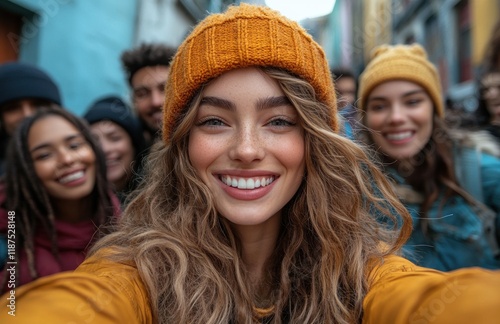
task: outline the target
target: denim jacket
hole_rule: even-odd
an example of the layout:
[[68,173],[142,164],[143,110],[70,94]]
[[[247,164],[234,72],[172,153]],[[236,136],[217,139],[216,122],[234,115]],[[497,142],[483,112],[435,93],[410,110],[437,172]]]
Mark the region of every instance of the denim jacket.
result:
[[[413,232],[404,249],[405,256],[418,265],[445,271],[466,267],[477,266],[492,269],[500,269],[500,259],[493,255],[493,250],[487,238],[483,224],[475,210],[466,200],[459,196],[454,196],[448,199],[445,204],[441,206],[444,196],[444,189],[425,216],[427,220],[426,233],[422,230],[422,217],[419,212],[420,206],[419,199],[407,199],[403,193],[400,197],[413,218]],[[496,235],[497,242],[500,229],[500,159],[480,152],[479,166],[484,199],[483,203],[496,213]],[[398,194],[412,191],[395,169],[390,169],[389,174],[395,180]]]

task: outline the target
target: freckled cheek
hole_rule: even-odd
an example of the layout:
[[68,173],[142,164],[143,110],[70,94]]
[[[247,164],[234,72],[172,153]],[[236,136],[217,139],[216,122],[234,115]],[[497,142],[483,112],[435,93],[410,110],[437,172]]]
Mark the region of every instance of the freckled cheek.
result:
[[283,165],[290,167],[296,167],[300,168],[304,167],[305,163],[305,148],[304,139],[301,135],[287,139],[282,139],[274,144],[270,146]]
[[204,136],[197,136],[192,134],[189,142],[188,149],[188,153],[190,161],[194,168],[198,171],[200,175],[219,157],[222,155],[225,149],[226,145],[224,141],[215,139],[211,140],[203,140]]

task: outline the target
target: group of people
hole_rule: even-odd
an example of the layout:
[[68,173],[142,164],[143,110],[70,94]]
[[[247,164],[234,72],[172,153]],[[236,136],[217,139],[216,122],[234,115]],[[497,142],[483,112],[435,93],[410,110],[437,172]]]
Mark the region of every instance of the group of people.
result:
[[[122,61],[133,94],[132,99],[135,109],[135,113],[119,96],[111,95],[95,100],[81,119],[64,108],[61,94],[54,80],[44,71],[33,65],[14,62],[0,65],[0,118],[1,146],[0,172],[0,292],[9,290],[9,275],[6,271],[8,257],[15,256],[18,261],[18,271],[15,282],[10,285],[19,286],[48,275],[75,269],[84,259],[89,248],[101,235],[110,231],[114,222],[118,219],[131,194],[140,182],[142,163],[151,145],[158,137],[160,127],[164,85],[168,75],[170,61],[175,53],[174,49],[163,45],[147,44],[123,53]],[[15,250],[10,239],[9,232],[15,233]],[[15,221],[15,231],[8,231],[14,227],[8,220]],[[15,216],[9,219],[9,212]]]
[[[44,275],[42,264],[47,259],[67,270],[66,262],[81,263],[76,270],[41,278],[2,295],[0,321],[10,319],[14,294],[16,321],[28,324],[42,317],[49,322],[153,323],[468,323],[496,323],[500,312],[500,252],[500,160],[490,151],[479,150],[447,129],[439,76],[420,44],[377,47],[360,78],[351,138],[346,137],[346,118],[339,113],[334,79],[323,50],[301,26],[267,7],[241,3],[220,14],[211,14],[198,24],[179,47],[167,68],[158,63],[141,70],[130,52],[121,58],[131,62],[128,76],[141,124],[136,122],[123,100],[111,96],[97,101],[85,115],[89,126],[57,105],[61,100],[48,104],[21,124],[12,137],[7,163],[6,210],[15,210],[18,247],[22,249],[16,256],[21,271],[33,279]],[[66,250],[58,245],[62,227],[100,227],[84,260],[65,256]],[[121,162],[134,169],[126,174],[140,174],[141,180],[118,177]],[[161,134],[145,155],[143,148],[156,137],[155,128],[161,127]],[[118,202],[116,193],[134,193]],[[135,148],[127,153],[123,148],[128,145]],[[149,136],[140,136],[145,129]]]

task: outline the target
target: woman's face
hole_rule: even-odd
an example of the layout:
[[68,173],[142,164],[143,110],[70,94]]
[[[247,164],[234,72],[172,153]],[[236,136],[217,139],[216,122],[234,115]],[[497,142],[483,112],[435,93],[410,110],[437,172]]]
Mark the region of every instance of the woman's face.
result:
[[305,167],[305,154],[303,130],[299,123],[299,116],[277,83],[260,70],[255,68],[245,68],[227,72],[210,83],[202,92],[201,101],[194,124],[190,132],[189,147],[189,156],[192,164],[203,181],[214,194],[216,207],[220,214],[235,225],[256,225],[263,224],[273,219],[279,221],[281,210],[297,191],[303,179]]
[[491,122],[496,124],[500,124],[500,73],[490,73],[483,78],[481,82],[484,89],[482,96],[486,102],[487,109],[491,116]]
[[372,138],[378,149],[393,159],[398,160],[409,159],[418,154],[427,143],[432,135],[433,127],[433,103],[430,97],[422,87],[412,82],[397,80],[382,83],[372,90],[367,99],[366,107],[365,124],[370,130]]
[[132,173],[132,164],[134,160],[134,149],[131,138],[127,132],[119,125],[110,121],[105,120],[94,123],[90,126],[92,134],[98,139],[105,154],[107,170],[107,180],[118,186],[127,182],[128,178]]
[[95,162],[96,158],[92,148],[75,126],[62,117],[55,115],[51,115],[36,121],[32,126],[28,135],[28,148],[32,158],[36,174],[39,178],[43,186],[51,197],[58,200],[75,200],[83,198],[89,195],[92,191],[95,185],[96,173]]

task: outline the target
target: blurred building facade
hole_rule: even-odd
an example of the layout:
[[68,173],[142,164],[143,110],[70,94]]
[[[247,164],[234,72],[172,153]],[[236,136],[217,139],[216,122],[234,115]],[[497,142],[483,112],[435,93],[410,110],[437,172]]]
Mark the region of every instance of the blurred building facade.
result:
[[[325,48],[331,64],[351,67],[358,75],[363,70],[374,47],[381,44],[406,44],[417,42],[425,47],[431,60],[437,67],[441,76],[444,95],[455,108],[472,111],[476,108],[477,104],[475,83],[487,43],[494,25],[500,20],[500,0],[337,0],[334,11],[330,14],[324,35],[334,35],[328,41],[323,37],[319,39]],[[338,32],[349,29],[350,33]],[[351,52],[350,56],[346,57],[345,52]]]
[[[123,51],[145,42],[157,42],[172,46],[178,46],[196,23],[209,13],[223,11],[228,5],[242,2],[265,4],[265,0],[119,0],[95,1],[73,0],[0,0],[0,63],[15,60],[32,63],[48,71],[54,78],[62,90],[65,107],[81,115],[91,102],[102,95],[117,94],[129,99],[128,87],[120,62],[120,56]],[[394,44],[418,42],[426,48],[430,58],[437,66],[442,78],[444,94],[453,102],[470,110],[475,108],[474,82],[492,27],[500,18],[500,0],[336,0],[335,7],[329,15],[300,22],[323,47],[331,65],[351,68],[357,75],[363,70],[374,47],[386,43]]]
[[228,5],[240,1],[220,0],[113,0],[98,1],[78,0],[0,0],[0,63],[11,61],[19,61],[33,64],[45,70],[54,78],[61,90],[65,107],[75,113],[81,116],[91,103],[99,97],[110,94],[121,95],[125,100],[129,99],[129,90],[120,60],[121,53],[144,42],[156,42],[177,47],[196,23],[210,12],[220,12]]

